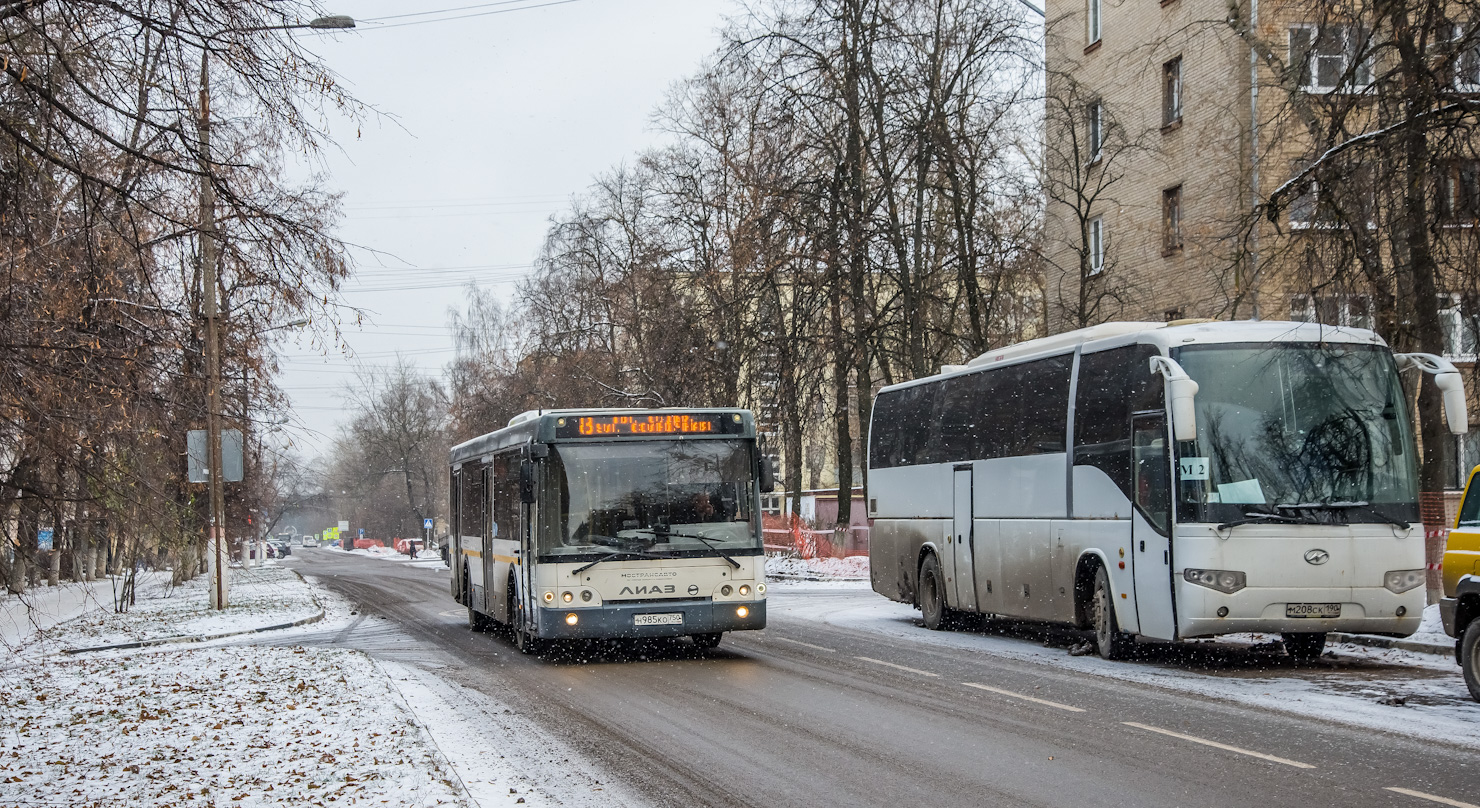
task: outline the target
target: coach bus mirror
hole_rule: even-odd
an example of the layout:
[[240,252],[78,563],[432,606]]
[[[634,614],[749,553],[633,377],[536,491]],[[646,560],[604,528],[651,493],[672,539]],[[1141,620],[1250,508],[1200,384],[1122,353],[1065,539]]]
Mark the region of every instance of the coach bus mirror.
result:
[[775,485],[774,472],[769,456],[762,456],[759,460],[759,485],[761,493],[768,493],[773,491]]
[[1444,409],[1448,426],[1452,434],[1459,435],[1467,434],[1468,428],[1467,401],[1463,383],[1460,374],[1456,371],[1447,371],[1436,374],[1435,383],[1442,392]]
[[1198,439],[1195,406],[1195,396],[1198,390],[1198,385],[1175,360],[1162,356],[1155,356],[1150,358],[1150,368],[1153,373],[1159,372],[1167,379],[1174,438],[1178,441],[1193,441]]
[[533,461],[525,460],[520,463],[519,477],[521,501],[526,504],[533,504],[535,500],[535,478]]

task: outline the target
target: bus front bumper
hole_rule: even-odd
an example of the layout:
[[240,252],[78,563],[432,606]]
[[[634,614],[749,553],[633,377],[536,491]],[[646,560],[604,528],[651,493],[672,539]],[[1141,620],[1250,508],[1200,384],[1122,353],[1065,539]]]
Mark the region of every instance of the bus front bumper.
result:
[[[1230,595],[1179,581],[1179,635],[1185,638],[1204,637],[1243,632],[1286,633],[1327,632],[1364,633],[1403,637],[1411,636],[1420,626],[1426,597],[1423,586],[1397,595],[1381,587],[1329,588],[1248,587]],[[1341,604],[1340,617],[1293,617],[1286,612],[1289,604]],[[1227,608],[1226,616],[1216,616],[1220,608]],[[1405,614],[1398,616],[1399,606]]]
[[[537,636],[548,639],[608,639],[668,637],[742,630],[760,630],[766,626],[766,601],[708,601],[677,600],[670,602],[646,602],[638,604],[606,603],[599,607],[579,608],[539,608]],[[575,624],[567,622],[570,615],[576,616]],[[747,614],[742,617],[738,611],[743,608]]]

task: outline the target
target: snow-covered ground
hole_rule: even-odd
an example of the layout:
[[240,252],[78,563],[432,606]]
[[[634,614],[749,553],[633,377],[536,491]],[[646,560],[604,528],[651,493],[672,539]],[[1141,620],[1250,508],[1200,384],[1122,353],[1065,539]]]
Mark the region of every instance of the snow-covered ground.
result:
[[376,547],[350,550],[333,550],[338,552],[389,561],[394,561],[417,567],[447,568],[437,550],[419,552],[417,559],[411,559],[408,555],[396,551],[391,547],[375,546]]
[[[120,585],[118,580],[104,579],[86,583],[65,583],[55,587],[38,587],[19,595],[0,595],[0,668],[9,662],[12,655],[37,635],[87,612],[113,609],[114,587]],[[147,585],[150,580],[162,577],[168,573],[142,573]]]
[[355,651],[272,647],[176,648],[57,659],[0,674],[0,713],[7,717],[0,738],[0,804],[89,806],[352,805],[438,806],[468,804],[419,723],[410,715],[384,673],[367,657]]
[[312,617],[322,612],[310,586],[289,568],[269,564],[248,569],[230,569],[229,606],[224,612],[211,609],[208,594],[209,580],[203,574],[180,586],[171,586],[167,572],[141,577],[135,603],[127,613],[115,613],[105,593],[106,608],[90,609],[71,620],[40,631],[29,643],[21,642],[23,655],[33,657],[63,650],[183,636],[211,635],[278,625]]
[[[1145,647],[1145,659],[1111,663],[1094,656],[1069,656],[1070,634],[1027,624],[1006,623],[984,630],[934,632],[920,626],[918,610],[864,591],[851,592],[830,588],[808,592],[808,586],[776,587],[767,607],[773,618],[803,619],[899,639],[900,648],[934,645],[973,650],[987,656],[1048,663],[1058,669],[1134,682],[1270,709],[1480,749],[1480,704],[1471,699],[1452,658],[1430,654],[1335,643],[1319,663],[1296,667],[1278,651],[1262,656],[1246,644],[1226,639],[1213,642]],[[1266,642],[1278,637],[1253,637]]]
[[766,575],[768,580],[773,582],[788,581],[862,581],[866,583],[869,577],[869,560],[867,556],[852,556],[844,558],[825,558],[805,559],[780,555],[768,555],[766,559]]

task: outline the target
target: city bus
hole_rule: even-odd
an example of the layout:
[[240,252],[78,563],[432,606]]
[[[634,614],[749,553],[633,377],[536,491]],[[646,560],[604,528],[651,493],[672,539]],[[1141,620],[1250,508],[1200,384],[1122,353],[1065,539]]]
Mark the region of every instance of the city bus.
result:
[[1454,365],[1434,355],[1393,353],[1373,331],[1306,323],[1184,321],[1172,323],[1109,323],[995,350],[933,376],[884,387],[874,403],[868,450],[872,587],[887,598],[917,605],[928,628],[944,628],[971,613],[1062,623],[1093,630],[1098,652],[1108,659],[1128,657],[1138,640],[1175,641],[1241,632],[1280,633],[1291,657],[1315,658],[1332,630],[1407,637],[1418,629],[1425,601],[1425,532],[1419,521],[1415,438],[1399,372],[1412,369],[1435,376],[1451,433],[1468,429],[1464,389]]
[[547,641],[688,636],[701,649],[715,648],[725,631],[764,629],[766,606],[759,492],[772,486],[770,462],[758,452],[753,414],[743,409],[591,409],[530,411],[514,417],[505,428],[459,444],[450,451],[452,596],[467,608],[469,627],[481,631],[496,624],[509,632],[520,651],[533,654]]

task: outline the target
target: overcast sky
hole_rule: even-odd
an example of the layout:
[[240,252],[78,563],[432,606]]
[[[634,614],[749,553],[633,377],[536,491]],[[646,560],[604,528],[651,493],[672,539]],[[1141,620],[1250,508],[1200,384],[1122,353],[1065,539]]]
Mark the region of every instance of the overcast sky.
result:
[[[367,309],[369,325],[346,327],[345,347],[327,352],[312,350],[309,340],[288,334],[282,341],[283,384],[293,401],[293,450],[307,459],[326,452],[346,409],[343,392],[357,364],[385,365],[399,353],[438,375],[452,355],[447,309],[459,305],[470,278],[507,296],[539,251],[548,220],[601,173],[662,139],[651,126],[651,113],[674,83],[690,75],[718,43],[717,29],[736,8],[732,0],[512,0],[497,4],[467,0],[334,0],[328,10],[360,21],[357,31],[318,39],[312,45],[358,98],[396,119],[334,126],[337,150],[327,157],[331,186],[344,192],[346,218],[341,235],[354,245],[357,270],[344,295],[346,304]],[[443,15],[386,17],[459,6]]]

